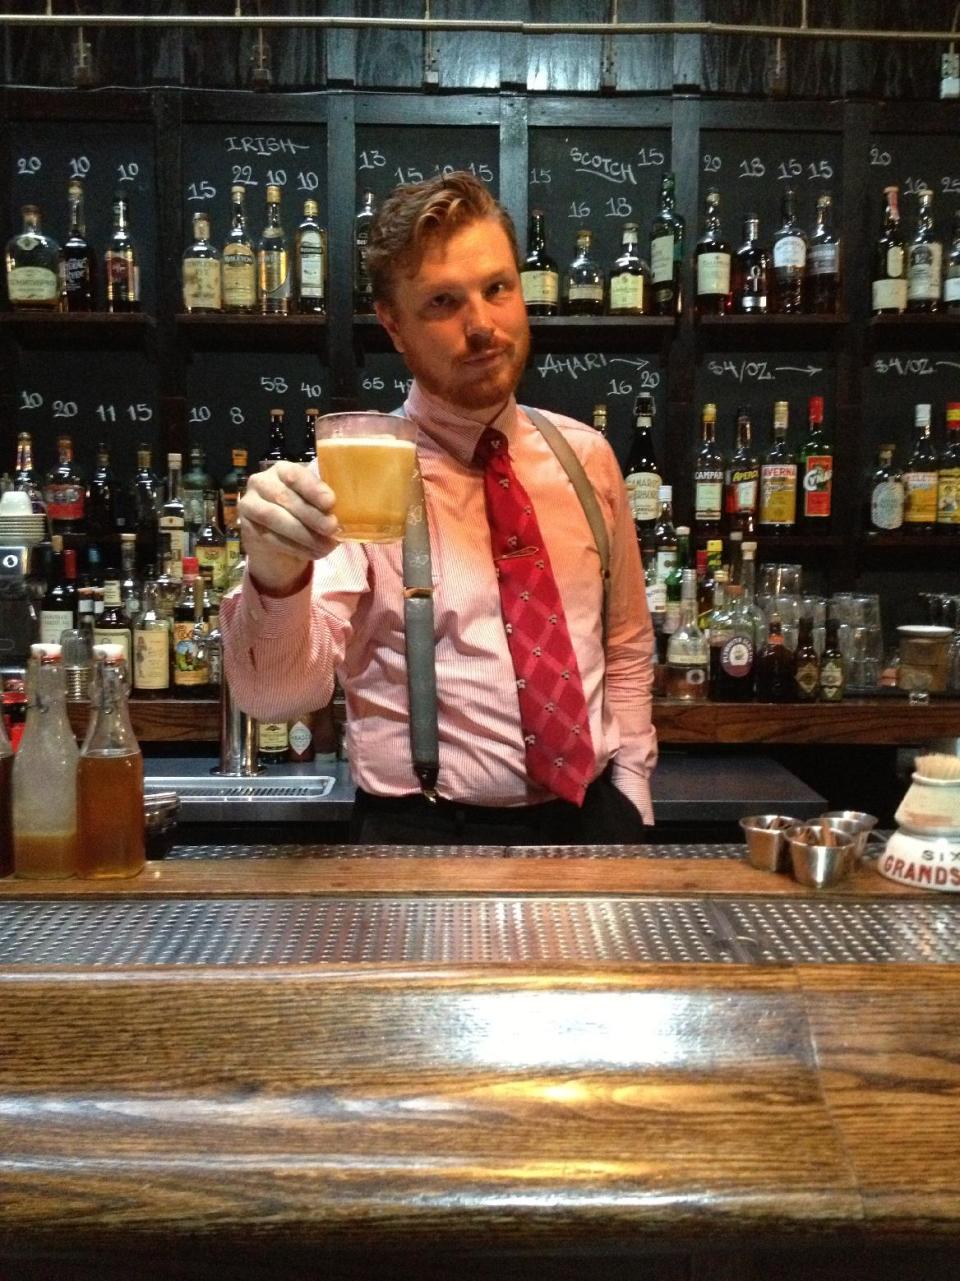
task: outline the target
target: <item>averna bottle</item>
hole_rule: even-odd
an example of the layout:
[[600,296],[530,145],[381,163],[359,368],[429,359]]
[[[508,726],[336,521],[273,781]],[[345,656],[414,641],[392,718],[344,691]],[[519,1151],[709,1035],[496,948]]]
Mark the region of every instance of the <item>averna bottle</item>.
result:
[[113,200],[113,227],[104,256],[104,268],[107,310],[114,313],[139,312],[141,307],[140,270],[137,250],[130,233],[128,196],[122,191],[116,191]]
[[744,242],[737,251],[734,262],[733,310],[739,314],[758,315],[766,314],[768,310],[770,264],[768,254],[759,241],[759,221],[756,215],[751,213],[744,220]]
[[903,234],[900,225],[899,200],[899,187],[889,186],[884,189],[885,201],[883,229],[874,249],[871,295],[871,308],[874,315],[904,313],[907,303],[906,253]]
[[814,314],[837,314],[840,291],[840,241],[833,228],[832,213],[832,197],[830,193],[823,193],[816,200],[816,224],[809,241],[806,282],[807,311]]
[[759,520],[761,532],[768,534],[792,533],[796,523],[797,462],[787,442],[788,420],[788,401],[776,401],[774,407],[773,440],[760,468],[760,509]]
[[290,308],[291,283],[290,272],[290,258],[287,241],[280,217],[281,187],[271,184],[266,188],[267,218],[257,249],[258,277],[261,312],[266,315],[288,315]]
[[68,186],[68,236],[61,250],[60,261],[64,307],[67,312],[89,312],[95,308],[95,254],[86,237],[84,210],[84,188],[81,179],[73,179]]
[[14,865],[17,876],[32,879],[66,879],[76,874],[78,853],[76,793],[78,750],[66,711],[66,692],[60,645],[33,645],[28,670],[28,708],[25,728],[13,765],[12,798]]
[[796,193],[788,187],[782,194],[782,224],[774,235],[772,252],[774,271],[774,310],[780,313],[793,314],[802,312],[804,283],[807,269],[807,236],[796,216],[795,203]]
[[907,311],[915,313],[934,313],[940,309],[942,265],[942,245],[935,234],[932,210],[933,192],[925,187],[918,192],[919,209],[916,233],[907,250]]
[[528,252],[520,270],[521,289],[528,314],[536,316],[557,316],[559,309],[559,274],[556,263],[546,251],[545,220],[542,210],[536,209],[531,212],[528,234]]
[[6,248],[6,276],[8,300],[14,309],[35,309],[47,311],[59,311],[61,305],[60,247],[58,243],[42,231],[40,211],[36,205],[23,205],[22,210],[22,231],[8,241]]
[[720,192],[712,187],[706,194],[703,232],[696,245],[696,304],[698,315],[722,315],[730,312],[732,303],[731,282],[732,253],[722,233],[719,215]]
[[673,172],[662,175],[660,189],[660,207],[653,220],[650,233],[651,315],[674,316],[680,314],[682,298],[681,277],[685,227],[684,219],[675,212],[675,180]]
[[653,531],[659,511],[659,493],[662,482],[655,456],[652,430],[655,411],[655,401],[650,393],[639,393],[636,399],[634,409],[634,433],[624,470],[626,490],[638,537]]
[[602,315],[604,310],[605,285],[603,272],[591,255],[592,233],[589,229],[583,228],[576,233],[576,254],[567,269],[564,280],[564,301],[566,313],[572,315]]
[[95,666],[90,688],[91,718],[79,760],[77,776],[78,820],[78,873],[82,878],[103,879],[135,876],[144,868],[145,856],[143,765],[141,752],[130,721],[128,706],[128,667],[120,647],[110,644],[94,646]]
[[611,315],[645,315],[649,288],[649,269],[638,253],[638,231],[636,223],[628,223],[623,226],[622,239],[622,252],[611,267],[609,275],[609,310]]

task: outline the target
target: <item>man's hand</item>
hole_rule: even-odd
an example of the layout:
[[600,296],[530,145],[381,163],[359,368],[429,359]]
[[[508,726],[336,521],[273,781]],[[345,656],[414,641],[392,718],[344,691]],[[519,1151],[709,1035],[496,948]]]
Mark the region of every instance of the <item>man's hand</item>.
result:
[[334,492],[320,480],[315,467],[282,460],[264,471],[251,475],[238,507],[249,571],[259,587],[273,594],[284,595],[298,588],[312,562],[328,554],[339,545],[331,536],[339,523],[330,513],[334,505]]

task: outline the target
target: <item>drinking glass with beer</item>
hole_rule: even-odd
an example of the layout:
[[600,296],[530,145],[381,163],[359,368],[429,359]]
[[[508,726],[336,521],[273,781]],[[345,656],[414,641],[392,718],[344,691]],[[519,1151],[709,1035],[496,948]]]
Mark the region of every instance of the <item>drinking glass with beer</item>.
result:
[[317,419],[316,430],[317,465],[322,479],[335,494],[334,514],[340,527],[334,535],[337,540],[381,543],[399,540],[403,537],[416,463],[416,425],[409,420],[396,415],[368,412],[326,414]]

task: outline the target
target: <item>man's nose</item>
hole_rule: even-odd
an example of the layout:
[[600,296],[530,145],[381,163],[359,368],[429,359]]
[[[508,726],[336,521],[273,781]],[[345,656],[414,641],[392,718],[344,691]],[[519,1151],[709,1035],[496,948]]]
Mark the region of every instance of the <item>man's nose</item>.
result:
[[480,295],[467,299],[464,321],[466,334],[471,343],[483,343],[489,341],[494,331],[494,324],[490,312],[489,303]]

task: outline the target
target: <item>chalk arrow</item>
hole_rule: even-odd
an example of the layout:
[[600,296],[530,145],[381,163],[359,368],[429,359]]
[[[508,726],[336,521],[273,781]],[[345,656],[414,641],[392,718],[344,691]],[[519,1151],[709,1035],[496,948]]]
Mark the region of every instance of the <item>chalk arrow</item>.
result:
[[787,372],[785,371],[805,373],[808,377],[823,371],[820,367],[811,366],[805,367],[799,367],[781,366],[775,367],[775,372]]

